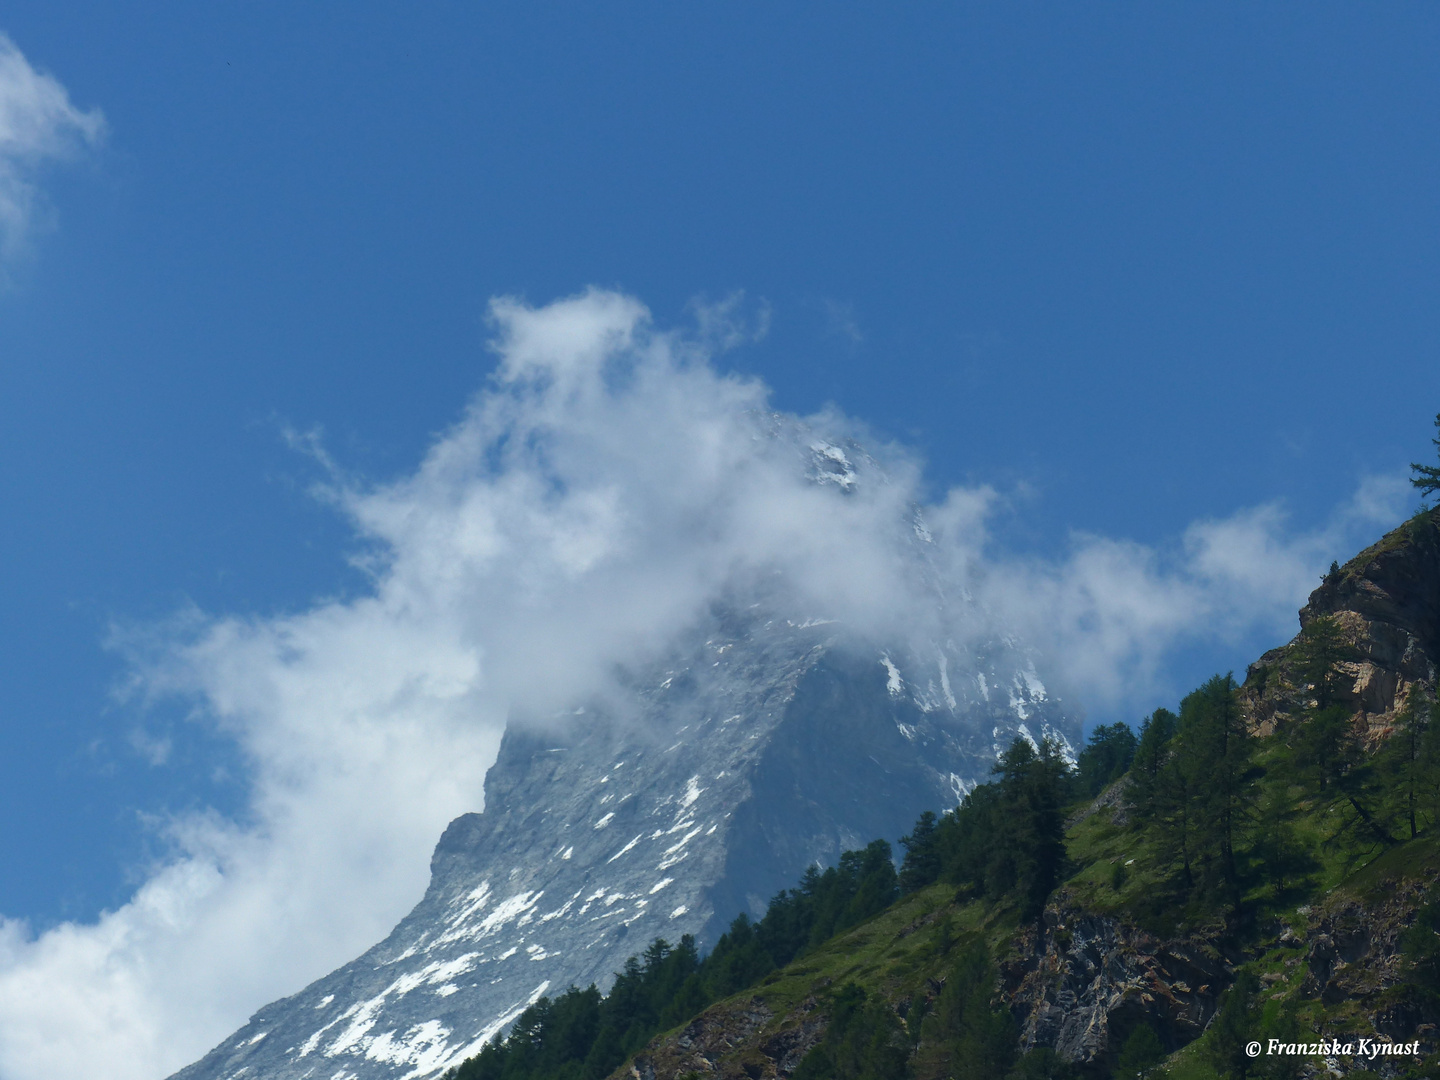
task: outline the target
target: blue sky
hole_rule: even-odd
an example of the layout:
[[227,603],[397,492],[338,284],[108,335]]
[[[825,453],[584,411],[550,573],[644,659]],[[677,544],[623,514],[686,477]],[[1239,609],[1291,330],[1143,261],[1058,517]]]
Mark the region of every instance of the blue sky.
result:
[[[831,403],[925,460],[923,496],[937,503],[953,485],[997,489],[990,544],[1009,558],[1065,560],[1083,533],[1173,554],[1193,524],[1268,505],[1267,534],[1315,559],[1346,555],[1403,509],[1394,486],[1411,460],[1428,459],[1439,397],[1439,11],[1419,4],[1356,5],[534,5],[120,5],[19,3],[6,5],[0,32],[104,131],[73,128],[55,153],[0,159],[35,192],[24,225],[7,232],[0,300],[0,654],[0,913],[40,928],[122,906],[167,852],[155,821],[208,806],[242,821],[251,813],[245,768],[221,727],[183,720],[195,699],[116,700],[136,674],[134,641],[185,611],[262,619],[370,588],[346,558],[357,546],[355,521],[310,493],[321,471],[284,433],[315,430],[346,474],[377,483],[409,476],[494,368],[488,302],[500,294],[542,305],[591,285],[638,297],[661,327],[693,322],[696,303],[745,292],[738,312],[769,332],[716,360],[717,367],[763,378],[778,409],[807,415]],[[1275,622],[1263,620],[1164,652],[1155,695],[1249,660],[1278,639]],[[1137,702],[1100,698],[1090,715],[1120,717]],[[1357,489],[1381,509],[1353,510]]]

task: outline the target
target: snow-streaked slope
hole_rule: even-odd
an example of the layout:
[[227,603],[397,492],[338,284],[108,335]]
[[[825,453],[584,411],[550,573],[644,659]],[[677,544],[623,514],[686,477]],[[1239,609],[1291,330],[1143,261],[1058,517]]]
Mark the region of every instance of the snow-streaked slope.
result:
[[710,943],[740,910],[759,915],[771,894],[794,883],[805,867],[880,836],[895,841],[924,809],[944,809],[987,774],[997,747],[1017,735],[1076,737],[1076,726],[1047,694],[1026,657],[1006,647],[978,660],[941,644],[921,649],[843,647],[834,624],[761,615],[754,610],[720,613],[663,668],[640,680],[631,709],[578,708],[560,724],[510,730],[486,782],[486,811],[453,821],[435,850],[430,888],[422,901],[382,944],[295,995],[273,1004],[176,1080],[429,1077],[473,1053],[541,995],[592,982],[606,988],[625,959],[659,935],[672,941],[689,932]]
[[[998,753],[1014,738],[1077,740],[1080,726],[1047,691],[1025,649],[1009,638],[975,640],[966,627],[988,624],[953,575],[937,571],[933,538],[919,512],[896,522],[896,580],[934,603],[903,630],[847,626],[824,612],[801,612],[782,578],[740,581],[660,662],[624,677],[625,692],[581,703],[542,724],[512,722],[485,783],[485,812],[456,818],[438,841],[427,894],[387,939],[353,962],[256,1014],[247,1025],[174,1080],[373,1080],[433,1076],[477,1051],[539,997],[594,982],[606,990],[625,961],[655,938],[693,934],[708,946],[740,911],[759,916],[772,894],[795,883],[808,864],[832,864],[842,851],[906,833],[922,810],[947,810],[988,773]],[[888,484],[881,466],[856,444],[828,441],[793,419],[771,415],[765,436],[793,449],[797,469],[815,486],[855,497],[866,484]]]

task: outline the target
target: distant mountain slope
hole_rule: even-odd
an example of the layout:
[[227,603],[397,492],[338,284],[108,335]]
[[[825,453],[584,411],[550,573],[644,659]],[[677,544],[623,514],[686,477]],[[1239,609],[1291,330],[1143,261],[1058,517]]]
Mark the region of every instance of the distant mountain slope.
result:
[[627,957],[653,938],[693,934],[710,943],[740,909],[762,914],[767,899],[813,862],[825,863],[877,836],[898,838],[928,806],[949,806],[987,774],[997,749],[1019,734],[1077,739],[1079,726],[1049,696],[1027,658],[1002,642],[980,658],[938,644],[927,658],[896,648],[859,650],[842,644],[833,625],[794,622],[748,609],[718,612],[666,666],[639,680],[632,715],[611,715],[587,705],[551,728],[511,728],[486,782],[486,811],[454,820],[435,849],[430,887],[423,899],[382,944],[292,997],[274,1003],[175,1080],[227,1080],[231,1077],[391,1078],[429,1076],[473,1053],[542,994],[592,982],[606,988]]

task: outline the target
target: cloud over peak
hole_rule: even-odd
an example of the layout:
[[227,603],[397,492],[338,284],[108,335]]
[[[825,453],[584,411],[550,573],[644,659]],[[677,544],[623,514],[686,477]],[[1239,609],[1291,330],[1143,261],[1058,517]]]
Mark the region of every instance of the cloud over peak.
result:
[[483,778],[509,715],[545,712],[606,688],[617,666],[644,663],[715,603],[759,580],[778,583],[798,614],[834,618],[873,636],[910,631],[933,618],[937,591],[964,598],[947,633],[1016,635],[1034,644],[1081,698],[1123,705],[1149,700],[1175,650],[1188,643],[1284,625],[1324,565],[1397,506],[1383,483],[1372,484],[1323,531],[1296,535],[1274,506],[1195,525],[1163,552],[1120,539],[1077,535],[1066,558],[1048,561],[994,550],[985,527],[1001,498],[989,488],[956,489],[927,506],[916,454],[866,436],[862,425],[834,411],[807,419],[775,413],[762,382],[717,370],[708,350],[732,337],[714,330],[715,311],[697,312],[698,334],[658,329],[638,299],[592,289],[538,308],[507,298],[493,302],[495,374],[410,474],[377,485],[332,474],[326,491],[368,552],[369,590],[270,618],[196,614],[131,639],[135,677],[148,692],[191,700],[197,720],[231,742],[250,789],[243,820],[191,813],[166,823],[173,852],[126,905],[90,924],[66,924],[34,936],[19,922],[0,923],[0,1077],[155,1080],[201,1055],[265,1002],[295,991],[377,941],[423,893],[431,847],[450,818],[481,807]]

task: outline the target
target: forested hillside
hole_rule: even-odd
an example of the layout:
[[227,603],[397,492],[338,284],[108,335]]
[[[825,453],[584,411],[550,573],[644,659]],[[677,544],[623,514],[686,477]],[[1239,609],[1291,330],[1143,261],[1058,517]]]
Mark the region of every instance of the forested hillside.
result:
[[[1440,711],[1434,696],[1440,640],[1440,512],[1423,512],[1343,567],[1334,566],[1303,612],[1301,634],[1250,667],[1243,685],[1224,673],[1135,724],[1097,727],[1073,766],[1053,743],[1016,739],[995,764],[992,780],[943,813],[924,813],[901,843],[898,874],[883,839],[775,897],[760,923],[739,917],[708,956],[698,956],[693,941],[657,942],[629,963],[609,996],[574,988],[525,1012],[509,1036],[451,1073],[455,1080],[598,1080],[621,1066],[640,1080],[708,1075],[836,1080],[1172,1077],[1440,1076]],[[1416,1044],[1402,1055],[1246,1054],[1247,1043],[1304,1045],[1321,1039]]]

